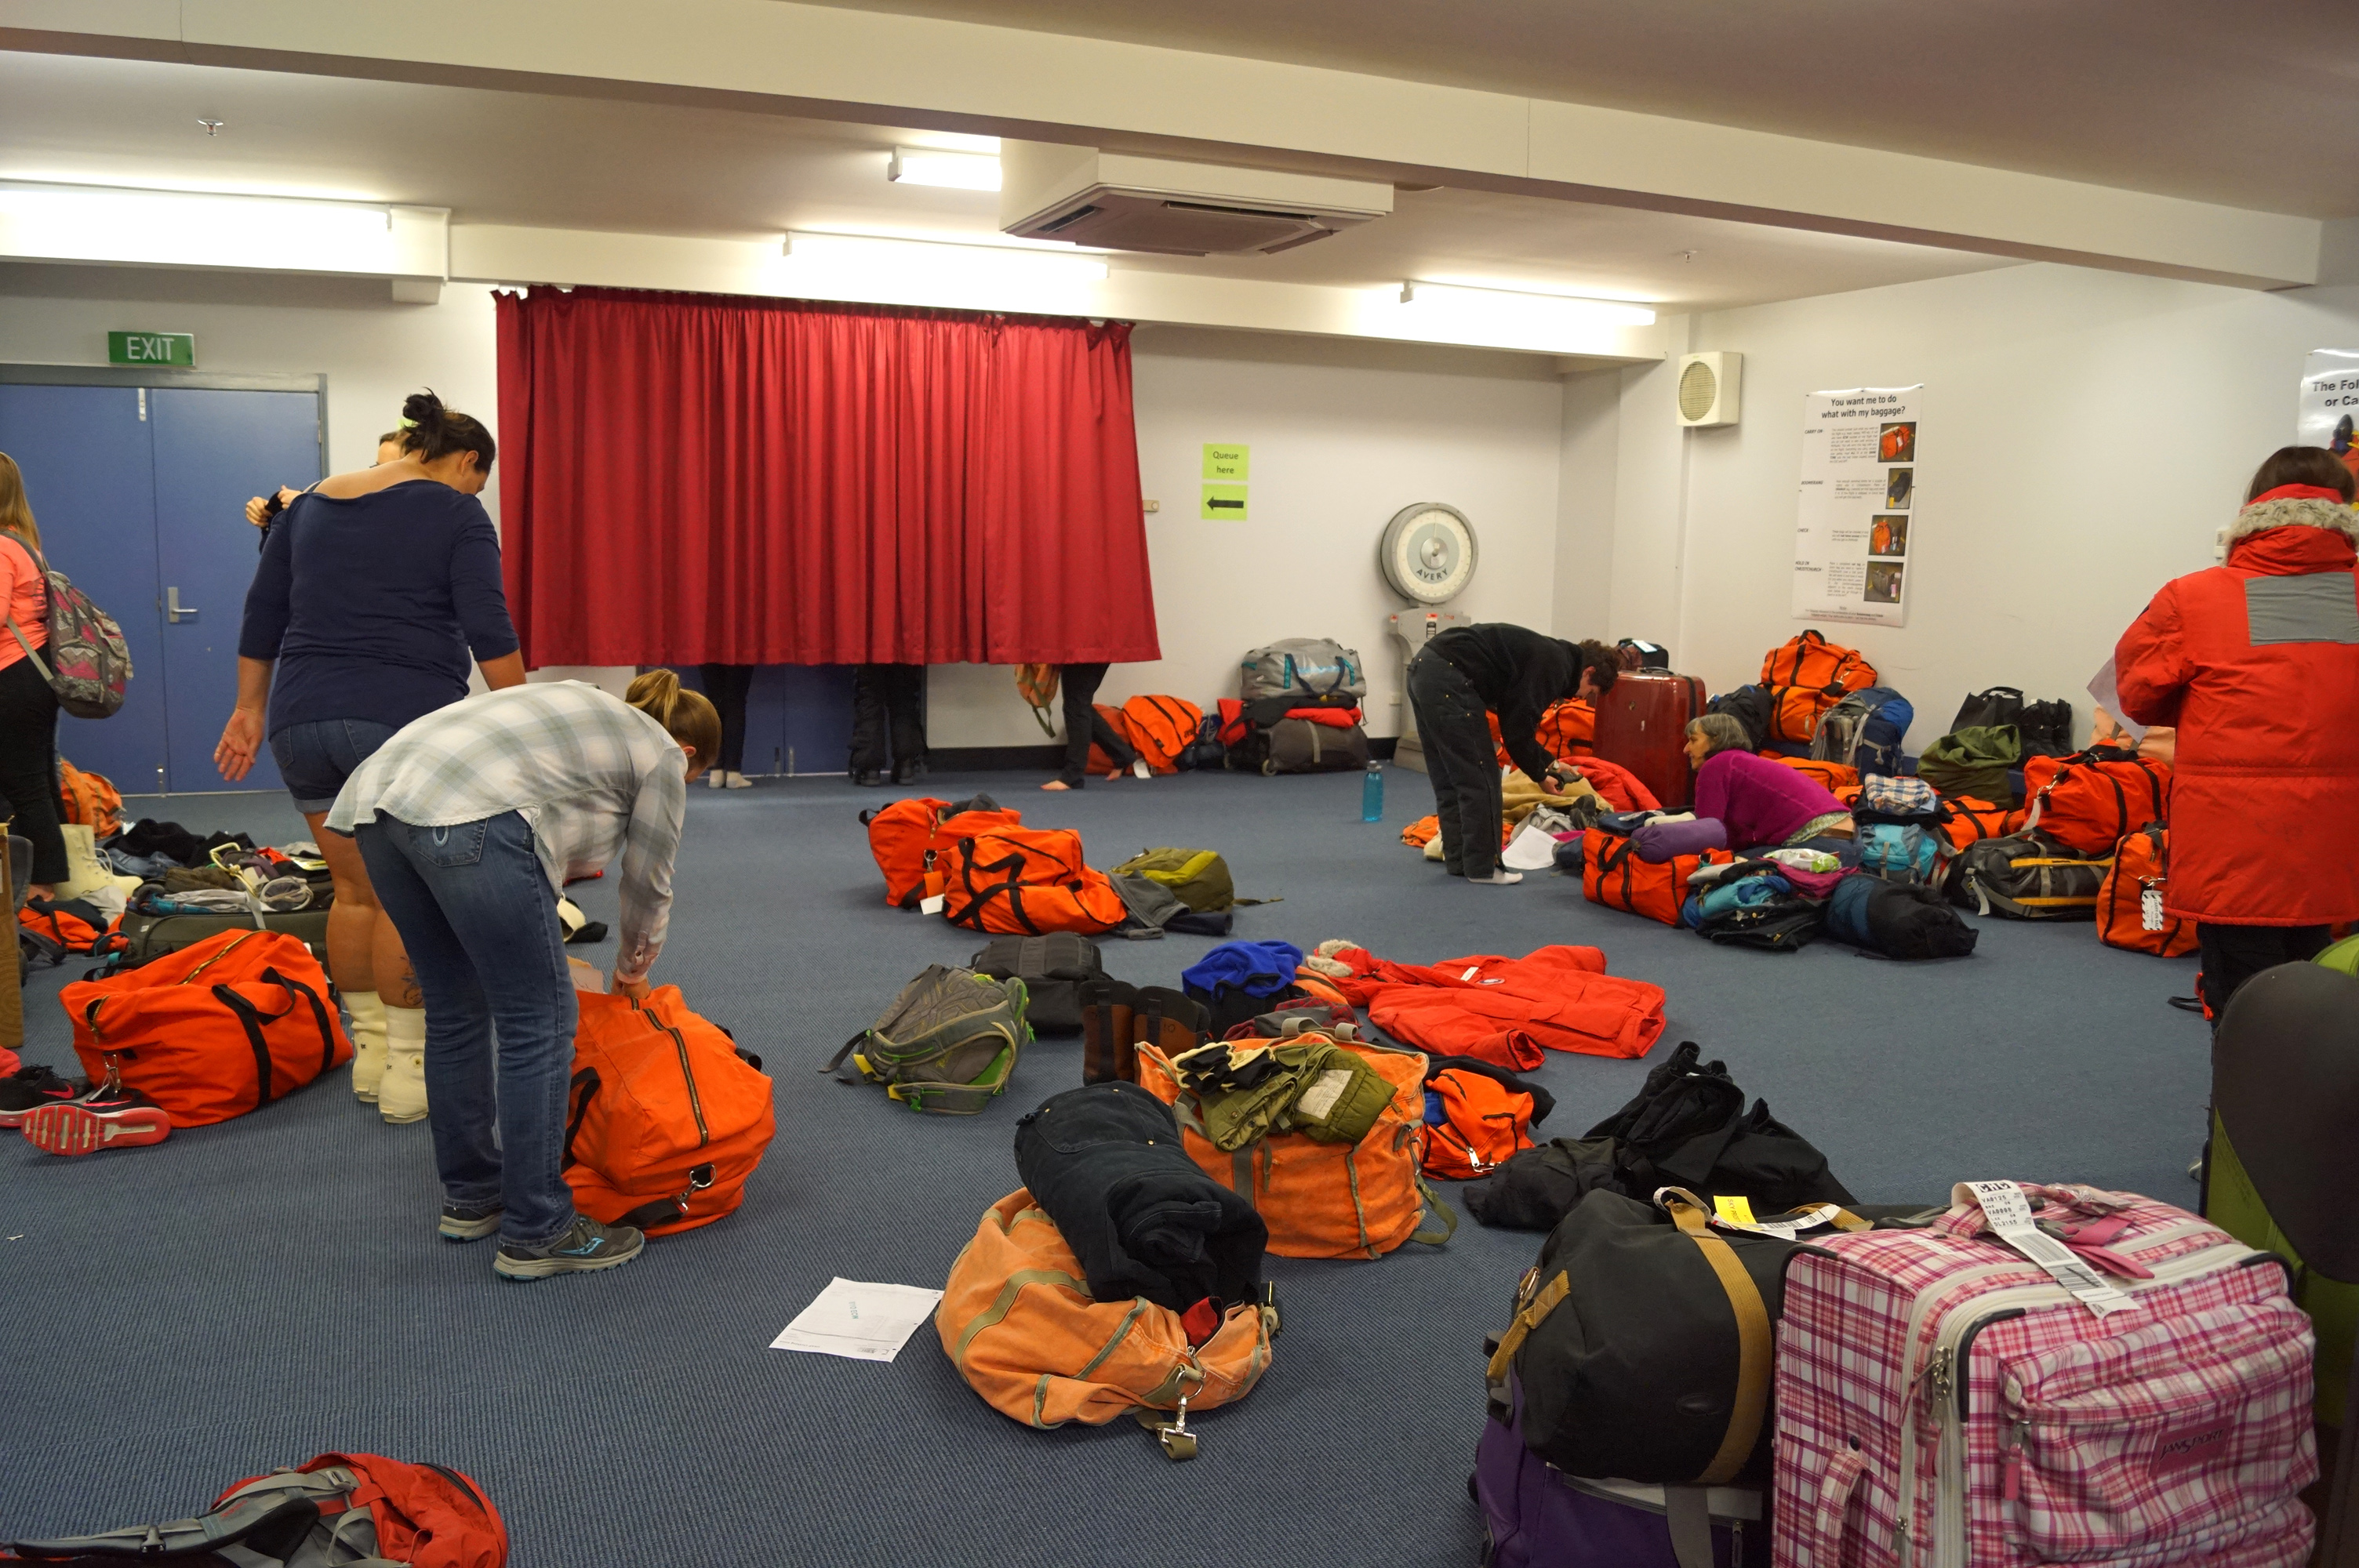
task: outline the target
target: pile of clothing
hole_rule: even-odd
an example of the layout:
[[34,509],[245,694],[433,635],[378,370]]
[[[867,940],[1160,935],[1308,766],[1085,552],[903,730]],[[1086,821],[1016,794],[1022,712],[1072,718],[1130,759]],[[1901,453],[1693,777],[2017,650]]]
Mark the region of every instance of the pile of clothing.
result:
[[1304,962],[1304,968],[1328,977],[1351,1002],[1367,1007],[1371,1022],[1398,1041],[1432,1054],[1470,1056],[1516,1072],[1538,1067],[1548,1049],[1623,1058],[1644,1056],[1665,1029],[1665,993],[1658,985],[1607,974],[1605,955],[1595,947],[1549,945],[1519,958],[1485,955],[1451,958],[1426,967],[1387,961],[1346,940],[1322,943]]
[[[217,834],[201,842],[175,824],[142,821],[104,848],[118,870],[144,879],[126,899],[129,912],[149,915],[250,912],[257,907],[275,914],[324,908],[333,902],[333,888],[329,871],[315,844],[306,841],[275,849],[255,847],[246,835]],[[118,849],[117,845],[140,834],[134,846]]]

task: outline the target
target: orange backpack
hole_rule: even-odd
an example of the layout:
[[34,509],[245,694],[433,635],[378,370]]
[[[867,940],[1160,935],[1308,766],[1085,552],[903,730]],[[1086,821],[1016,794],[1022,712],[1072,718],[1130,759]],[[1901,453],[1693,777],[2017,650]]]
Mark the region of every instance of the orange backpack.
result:
[[1439,1097],[1443,1120],[1428,1123],[1422,1167],[1427,1173],[1440,1178],[1463,1180],[1487,1175],[1519,1151],[1535,1146],[1528,1131],[1535,1104],[1532,1094],[1512,1090],[1487,1075],[1454,1068],[1438,1073],[1427,1085],[1428,1092]]
[[72,1023],[76,1054],[92,1081],[102,1080],[112,1065],[123,1084],[152,1097],[179,1128],[213,1124],[259,1108],[351,1059],[352,1052],[331,999],[327,977],[302,940],[283,932],[229,930],[116,976],[67,984],[59,998]]
[[2025,762],[2026,830],[2036,828],[2083,855],[2101,856],[2144,824],[2167,820],[2171,768],[2139,756],[2132,746],[2097,746],[2064,758],[2036,756]]
[[119,923],[97,924],[89,916],[104,917],[100,910],[82,899],[54,900],[34,895],[16,912],[19,925],[63,951],[99,957],[128,948],[130,941],[116,929]]
[[61,757],[58,761],[60,822],[90,826],[96,839],[103,841],[121,831],[121,795],[114,784],[103,774],[82,772]]
[[2167,880],[2168,830],[2161,822],[2151,822],[2120,840],[2110,870],[2100,890],[2096,908],[2097,931],[2102,942],[2116,947],[2176,958],[2196,951],[2199,945],[2195,923],[2165,913],[2160,931],[2145,929],[2141,899],[2146,889],[2162,890]]
[[953,803],[931,797],[908,797],[861,814],[860,820],[867,827],[872,853],[885,879],[887,903],[904,909],[915,908],[921,898],[942,892],[940,861],[943,852],[961,838],[980,831],[1020,825],[1021,812],[999,809],[988,795],[979,795],[965,802]]
[[771,1081],[722,1029],[687,1009],[678,987],[663,986],[641,1001],[603,992],[581,992],[562,1167],[578,1209],[606,1224],[627,1224],[657,1236],[702,1227],[735,1210],[776,1130]]
[[[441,1465],[405,1463],[373,1454],[321,1454],[295,1469],[298,1475],[348,1472],[353,1484],[347,1494],[350,1508],[365,1509],[375,1529],[376,1559],[411,1564],[418,1568],[503,1568],[508,1560],[509,1541],[504,1520],[480,1485],[463,1472]],[[217,1509],[243,1488],[271,1480],[273,1476],[253,1476],[227,1487],[214,1504]],[[332,1519],[337,1509],[322,1503],[321,1513]]]
[[1127,919],[1127,909],[1109,878],[1085,865],[1081,837],[1074,830],[999,827],[962,838],[941,857],[945,917],[952,924],[992,934],[1038,935],[1054,930],[1092,935],[1114,929]]
[[1703,865],[1727,863],[1735,858],[1726,850],[1708,850],[1698,856],[1682,855],[1657,864],[1647,861],[1636,856],[1635,840],[1593,829],[1582,834],[1584,896],[1593,903],[1642,915],[1673,926],[1679,925],[1681,907],[1689,894],[1688,878]]
[[1015,667],[1015,682],[1019,694],[1029,706],[1044,732],[1053,736],[1056,729],[1049,716],[1050,707],[1058,701],[1060,681],[1060,666],[1053,664],[1020,664]]
[[1135,750],[1147,761],[1153,773],[1168,774],[1177,773],[1180,754],[1195,741],[1204,715],[1198,706],[1170,696],[1141,696],[1127,699],[1121,709],[1124,733]]
[[1832,762],[1777,755],[1772,759],[1809,776],[1832,792],[1856,787],[1860,783],[1861,776],[1857,769],[1847,764]]
[[1171,1411],[1184,1397],[1190,1413],[1232,1402],[1251,1390],[1269,1364],[1277,1312],[1251,1301],[1228,1306],[1216,1330],[1200,1346],[1191,1346],[1180,1314],[1143,1298],[1097,1302],[1089,1295],[1083,1266],[1027,1189],[1018,1189],[984,1210],[974,1236],[953,1261],[934,1320],[942,1347],[966,1382],[995,1410],[1028,1426],[1043,1430],[1074,1422],[1099,1426],[1131,1412]]
[[[1250,1200],[1269,1228],[1268,1251],[1295,1258],[1376,1258],[1411,1240],[1437,1246],[1448,1241],[1457,1217],[1433,1195],[1419,1170],[1425,1152],[1424,1091],[1426,1055],[1364,1041],[1335,1039],[1393,1085],[1395,1092],[1371,1129],[1356,1144],[1321,1141],[1297,1131],[1270,1133],[1232,1152],[1220,1150],[1205,1136],[1195,1094],[1181,1087],[1167,1056],[1150,1044],[1138,1046],[1139,1083],[1174,1108],[1187,1153],[1212,1179],[1228,1184]],[[1419,1229],[1419,1221],[1430,1204],[1440,1220],[1440,1229]],[[1306,1031],[1299,1041],[1328,1041],[1328,1035]]]

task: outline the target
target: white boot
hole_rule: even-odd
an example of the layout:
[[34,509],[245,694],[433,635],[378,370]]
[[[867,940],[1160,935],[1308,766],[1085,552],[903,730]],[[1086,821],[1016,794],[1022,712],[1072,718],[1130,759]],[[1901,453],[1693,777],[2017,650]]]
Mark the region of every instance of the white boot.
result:
[[343,991],[342,995],[350,1016],[349,1035],[353,1046],[352,1089],[356,1098],[365,1103],[376,1103],[386,1061],[386,1011],[377,991]]
[[389,1006],[385,1009],[386,1026],[386,1062],[378,1094],[379,1109],[386,1122],[399,1124],[422,1120],[428,1114],[428,1098],[422,1065],[425,1046],[425,1011]]

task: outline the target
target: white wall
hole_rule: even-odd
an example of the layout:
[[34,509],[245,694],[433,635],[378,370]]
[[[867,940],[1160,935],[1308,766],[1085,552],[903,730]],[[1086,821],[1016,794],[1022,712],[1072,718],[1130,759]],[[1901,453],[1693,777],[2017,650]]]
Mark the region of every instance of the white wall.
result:
[[[1473,585],[1451,609],[1542,627],[1551,625],[1556,565],[1562,390],[1551,362],[1537,358],[1194,330],[1142,328],[1135,339],[1135,395],[1144,494],[1161,503],[1147,523],[1162,660],[1111,669],[1099,701],[1150,692],[1178,695],[1206,708],[1236,691],[1238,660],[1249,648],[1285,636],[1329,636],[1361,651],[1370,672],[1367,729],[1379,737],[1398,734],[1400,661],[1383,620],[1404,603],[1385,586],[1375,565],[1378,535],[1399,508],[1419,501],[1445,501],[1465,513],[1476,527],[1482,555]],[[938,668],[930,684],[929,741],[937,746],[1018,745],[1043,740],[1004,666]],[[1252,446],[1247,522],[1197,519],[1202,445],[1237,441]]]
[[1676,363],[1622,372],[1612,608],[1614,635],[1647,635],[1670,643],[1676,665],[1720,692],[1756,677],[1762,654],[1802,627],[1788,612],[1803,395],[1821,389],[1925,383],[1908,625],[1897,629],[1824,623],[1830,637],[1859,647],[1919,708],[1912,746],[1939,737],[1965,692],[2000,684],[2071,700],[2085,736],[2088,680],[2161,581],[2210,564],[2213,531],[2232,519],[2254,467],[2295,437],[2296,386],[2308,349],[2359,346],[2359,289],[2309,289],[2269,294],[2040,265],[1701,316],[1692,323],[1692,347],[1744,352],[1743,422],[1734,428],[1679,432],[1669,402]]

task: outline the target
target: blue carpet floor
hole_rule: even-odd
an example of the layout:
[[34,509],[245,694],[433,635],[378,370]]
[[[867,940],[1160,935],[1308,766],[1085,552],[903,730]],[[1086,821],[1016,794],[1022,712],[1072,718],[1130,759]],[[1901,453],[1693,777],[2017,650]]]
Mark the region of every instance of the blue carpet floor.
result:
[[[437,1460],[473,1473],[507,1514],[519,1568],[774,1563],[1190,1565],[1218,1556],[1294,1565],[1473,1564],[1481,1528],[1462,1485],[1483,1418],[1482,1351],[1539,1238],[1462,1225],[1449,1246],[1348,1264],[1271,1260],[1287,1319],[1272,1370],[1248,1400],[1201,1419],[1201,1458],[1172,1466],[1132,1423],[1038,1433],[995,1414],[960,1382],[928,1327],[888,1366],[769,1350],[767,1342],[833,1276],[938,1286],[985,1205],[1016,1186],[1010,1144],[1019,1113],[1079,1079],[1078,1042],[1045,1041],[1026,1056],[1006,1098],[975,1119],[923,1118],[814,1070],[928,962],[964,962],[978,937],[886,906],[854,812],[895,795],[810,779],[692,796],[669,946],[656,975],[765,1056],[777,1082],[778,1136],[739,1214],[608,1274],[518,1286],[494,1278],[490,1247],[441,1244],[426,1129],[386,1127],[332,1077],[256,1115],[144,1149],[65,1161],[0,1142],[0,1293],[16,1327],[0,1422],[0,1535],[89,1530],[196,1510],[232,1479],[334,1448]],[[2076,1179],[2189,1203],[2209,1073],[2205,1029],[2164,999],[2190,989],[2190,966],[2103,948],[2088,927],[1985,923],[1975,957],[1922,966],[1865,960],[1830,942],[1791,957],[1713,949],[1695,936],[1583,903],[1576,880],[1543,873],[1510,890],[1469,887],[1397,843],[1399,825],[1430,808],[1423,776],[1393,770],[1387,824],[1359,822],[1360,778],[1189,775],[1042,795],[1019,773],[935,779],[928,794],[991,790],[1038,825],[1077,827],[1100,866],[1157,843],[1221,848],[1243,893],[1285,900],[1239,913],[1239,936],[1345,937],[1406,961],[1581,942],[1669,993],[1668,1045],[1692,1037],[1821,1147],[1863,1201],[1933,1201],[1963,1178]],[[1542,1134],[1577,1135],[1627,1098],[1651,1064],[1553,1054],[1542,1075],[1559,1103]],[[303,834],[284,796],[135,800],[131,808],[280,843]],[[1169,985],[1209,941],[1106,945],[1114,974]],[[52,974],[32,982],[27,1060],[72,1066]],[[592,919],[614,919],[611,881],[578,890]]]

